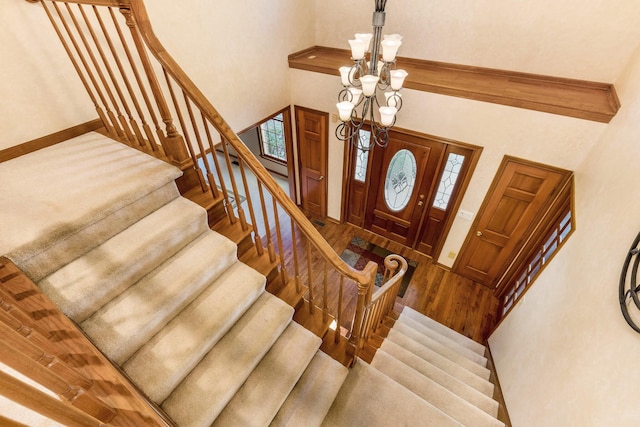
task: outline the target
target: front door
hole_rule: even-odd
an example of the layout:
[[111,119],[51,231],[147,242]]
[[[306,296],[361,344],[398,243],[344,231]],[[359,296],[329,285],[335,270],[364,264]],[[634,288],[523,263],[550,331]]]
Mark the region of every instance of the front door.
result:
[[508,266],[551,204],[555,195],[570,176],[570,172],[538,164],[533,164],[516,158],[505,158],[498,172],[454,266],[454,272],[491,287]]
[[365,220],[365,228],[408,246],[414,245],[423,212],[431,200],[435,185],[435,177],[444,152],[444,144],[419,138],[411,135],[391,132],[388,146],[382,150],[374,149],[371,173],[371,193],[368,198]]
[[300,179],[301,199],[302,208],[306,213],[325,218],[327,214],[327,180],[325,179],[327,175],[328,135],[327,123],[328,119],[328,114],[299,107],[295,107],[296,116]]

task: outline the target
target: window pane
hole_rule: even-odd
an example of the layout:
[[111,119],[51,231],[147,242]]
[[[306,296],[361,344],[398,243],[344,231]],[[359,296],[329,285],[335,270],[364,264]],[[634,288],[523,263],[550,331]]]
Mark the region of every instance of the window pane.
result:
[[462,155],[450,153],[437,191],[433,206],[442,210],[446,210],[452,193],[460,173],[465,157]]
[[260,125],[261,131],[263,150],[263,154],[266,156],[281,160],[286,162],[287,159],[286,154],[286,148],[284,134],[283,114],[281,113],[264,122]]
[[354,171],[354,179],[360,182],[365,182],[367,169],[368,161],[369,150],[364,150],[360,148],[361,146],[365,147],[369,146],[370,136],[371,138],[371,132],[364,130],[360,130],[358,135],[360,142],[356,152],[356,161]]
[[416,159],[409,150],[403,149],[397,152],[393,157],[390,162],[385,181],[385,201],[388,207],[391,211],[398,212],[406,207],[411,197],[415,183],[416,177]]

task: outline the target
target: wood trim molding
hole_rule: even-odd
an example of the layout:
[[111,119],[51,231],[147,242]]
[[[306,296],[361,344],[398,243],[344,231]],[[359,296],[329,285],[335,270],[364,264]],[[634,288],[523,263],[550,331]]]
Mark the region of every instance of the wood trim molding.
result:
[[[398,67],[407,70],[409,74],[404,86],[411,89],[528,109],[605,123],[609,122],[621,107],[613,84],[595,82],[454,64],[432,61],[399,57],[397,61]],[[315,46],[289,55],[289,67],[309,71],[339,76],[338,67],[352,63],[349,50]]]
[[92,131],[95,131],[103,127],[103,123],[99,118],[91,121],[42,137],[24,143],[19,145],[2,150],[0,150],[0,163],[4,162],[35,151],[48,147]]

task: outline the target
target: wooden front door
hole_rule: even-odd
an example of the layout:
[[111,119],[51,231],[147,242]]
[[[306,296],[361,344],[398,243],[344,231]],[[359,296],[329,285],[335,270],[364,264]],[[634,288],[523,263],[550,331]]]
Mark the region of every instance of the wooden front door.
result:
[[455,272],[490,287],[494,286],[495,282],[506,269],[551,204],[554,197],[570,174],[570,172],[513,158],[505,158],[486,197],[454,266]]
[[327,214],[327,186],[326,182],[328,157],[328,130],[327,126],[328,114],[295,106],[297,130],[297,142],[300,177],[301,200],[302,208],[307,213],[324,218]]
[[423,212],[431,200],[435,185],[435,178],[444,150],[444,144],[433,141],[426,141],[411,135],[391,132],[388,146],[382,150],[374,149],[371,176],[371,194],[368,199],[365,220],[365,228],[408,246],[414,245]]

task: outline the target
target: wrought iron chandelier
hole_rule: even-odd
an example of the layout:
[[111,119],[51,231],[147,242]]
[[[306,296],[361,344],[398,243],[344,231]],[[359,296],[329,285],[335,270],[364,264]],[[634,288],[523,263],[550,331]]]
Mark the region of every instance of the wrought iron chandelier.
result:
[[[339,68],[343,89],[339,92],[337,106],[341,122],[336,129],[336,136],[339,140],[348,141],[361,150],[370,150],[375,144],[381,147],[386,147],[389,141],[388,131],[396,122],[396,113],[402,108],[402,98],[399,92],[407,75],[406,70],[396,69],[396,54],[402,42],[402,35],[396,34],[381,36],[385,21],[385,9],[387,0],[375,0],[375,10],[373,14],[373,33],[355,34],[355,39],[349,41],[354,65]],[[359,139],[359,131],[368,120],[371,127],[371,138],[367,144]]]

